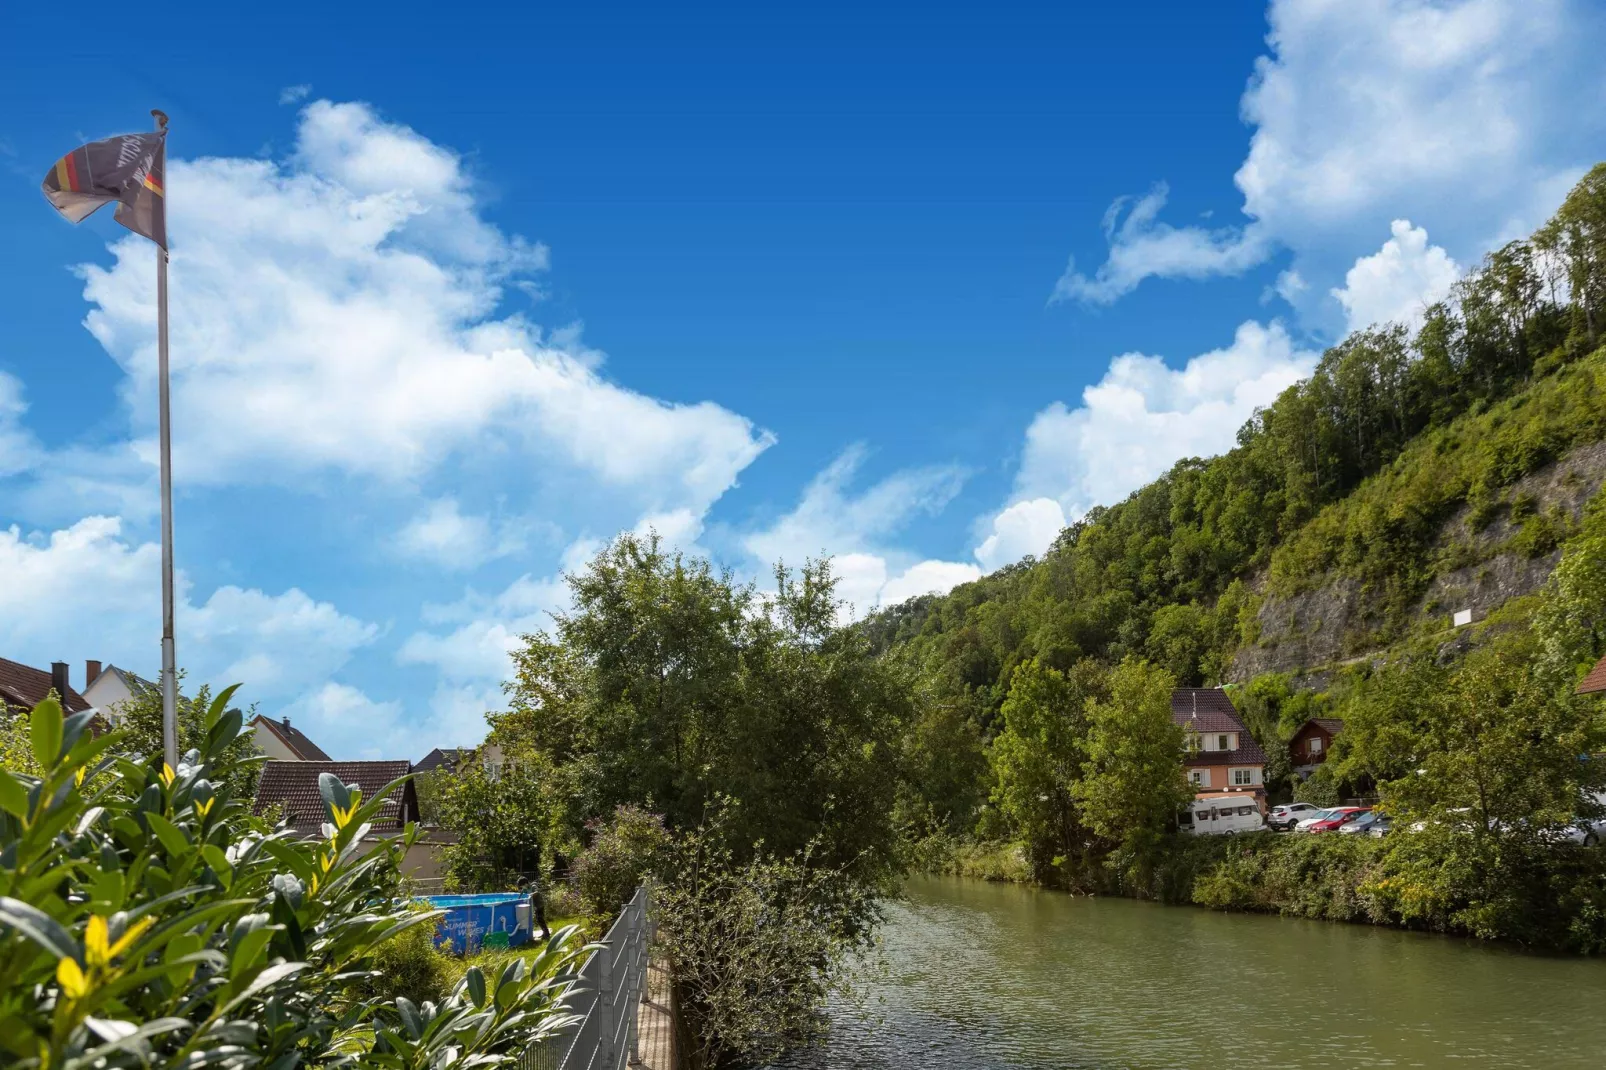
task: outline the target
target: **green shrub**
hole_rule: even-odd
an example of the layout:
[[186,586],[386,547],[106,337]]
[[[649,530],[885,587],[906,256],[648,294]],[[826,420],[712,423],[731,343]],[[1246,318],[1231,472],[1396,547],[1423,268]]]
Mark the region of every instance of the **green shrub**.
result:
[[378,974],[360,981],[358,991],[369,997],[404,997],[417,1004],[442,1001],[449,995],[464,971],[457,957],[436,948],[434,940],[434,923],[416,925],[376,948],[370,965]]
[[845,990],[852,955],[867,948],[872,924],[879,919],[875,890],[846,870],[818,864],[810,848],[785,857],[756,852],[744,861],[732,852],[726,829],[717,823],[676,838],[671,877],[656,892],[662,954],[672,965],[676,1000],[682,1016],[680,1055],[689,1067],[760,1066],[787,1049],[816,1040],[827,1023],[822,1011],[828,996]]
[[403,895],[399,866],[412,835],[365,852],[363,840],[387,791],[369,800],[328,773],[319,779],[327,820],[322,837],[310,840],[250,817],[249,802],[231,787],[246,778],[230,756],[244,729],[241,711],[226,709],[232,688],[213,699],[197,720],[197,743],[177,768],[119,755],[124,734],[89,735],[90,711],[65,718],[53,699],[38,705],[29,721],[30,750],[39,775],[0,768],[0,1045],[7,1066],[36,1070],[151,1067],[292,1068],[302,1064],[395,1070],[491,1065],[518,1057],[531,1043],[573,1020],[562,1012],[578,948],[571,932],[560,933],[536,955],[490,982],[472,970],[445,998],[418,1006],[405,996],[365,995],[352,987],[372,972],[385,944],[432,921]]
[[661,817],[631,805],[620,805],[606,822],[592,824],[592,843],[574,864],[575,885],[588,912],[606,915],[616,914],[645,880],[661,877],[667,862],[670,841]]

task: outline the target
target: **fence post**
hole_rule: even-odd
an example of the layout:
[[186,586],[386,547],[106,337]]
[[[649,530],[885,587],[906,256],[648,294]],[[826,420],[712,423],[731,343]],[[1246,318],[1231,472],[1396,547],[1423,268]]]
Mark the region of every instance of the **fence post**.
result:
[[600,1065],[611,1068],[616,1058],[614,1042],[616,1024],[615,1001],[615,988],[613,976],[613,945],[605,940],[603,945],[596,953],[599,961],[598,994],[595,1007],[599,1017],[598,1053],[601,1057]]

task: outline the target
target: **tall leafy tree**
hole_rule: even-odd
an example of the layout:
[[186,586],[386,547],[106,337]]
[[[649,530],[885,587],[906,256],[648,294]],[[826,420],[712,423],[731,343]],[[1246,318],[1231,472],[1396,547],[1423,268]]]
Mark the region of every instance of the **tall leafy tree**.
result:
[[574,609],[558,618],[552,635],[530,636],[517,656],[508,712],[493,718],[496,740],[511,752],[539,752],[569,787],[569,821],[576,828],[627,803],[661,813],[672,832],[694,829],[728,801],[727,827],[732,841],[788,853],[813,844],[821,862],[877,874],[890,865],[895,838],[890,814],[898,781],[899,740],[911,710],[911,687],[893,665],[876,659],[862,631],[837,626],[836,582],[827,562],[810,562],[797,572],[777,568],[775,595],[765,599],[703,561],[666,553],[657,538],[626,534],[569,579]]
[[1183,729],[1171,721],[1170,702],[1175,683],[1171,674],[1144,661],[1128,658],[1111,673],[1108,698],[1090,702],[1087,713],[1089,723],[1083,776],[1074,789],[1090,829],[1120,846],[1112,860],[1140,881],[1145,881],[1163,837],[1175,826],[1176,813],[1194,795],[1180,764],[1184,743]]
[[991,747],[995,781],[994,800],[1016,834],[1025,842],[1036,878],[1072,878],[1086,871],[1094,839],[1080,810],[1078,795],[1088,757],[1088,700],[1105,695],[1105,671],[1095,662],[1083,660],[1066,674],[1033,659],[1016,667],[1002,711],[1003,728]]

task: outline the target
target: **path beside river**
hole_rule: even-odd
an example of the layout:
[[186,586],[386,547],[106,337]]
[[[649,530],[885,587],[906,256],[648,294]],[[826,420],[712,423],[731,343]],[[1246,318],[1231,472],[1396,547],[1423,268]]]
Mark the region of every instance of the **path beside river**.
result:
[[882,971],[871,981],[865,1010],[835,1006],[831,1040],[823,1050],[797,1053],[778,1064],[778,1070],[1003,1070],[1007,1068],[1236,1068],[1483,1067],[1599,1070],[1606,1062],[1606,961],[1533,955],[1470,941],[1373,927],[1222,913],[1114,899],[1079,898],[1039,889],[959,879],[921,878],[910,882],[906,900],[890,907]]

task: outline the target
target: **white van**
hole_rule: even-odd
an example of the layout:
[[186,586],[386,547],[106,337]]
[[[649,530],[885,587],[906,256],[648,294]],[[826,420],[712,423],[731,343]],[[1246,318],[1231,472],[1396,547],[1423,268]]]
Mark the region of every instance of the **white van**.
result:
[[1267,826],[1255,797],[1247,792],[1227,795],[1218,794],[1196,797],[1188,808],[1184,809],[1178,816],[1179,827],[1185,832],[1201,835],[1226,835],[1265,830]]

